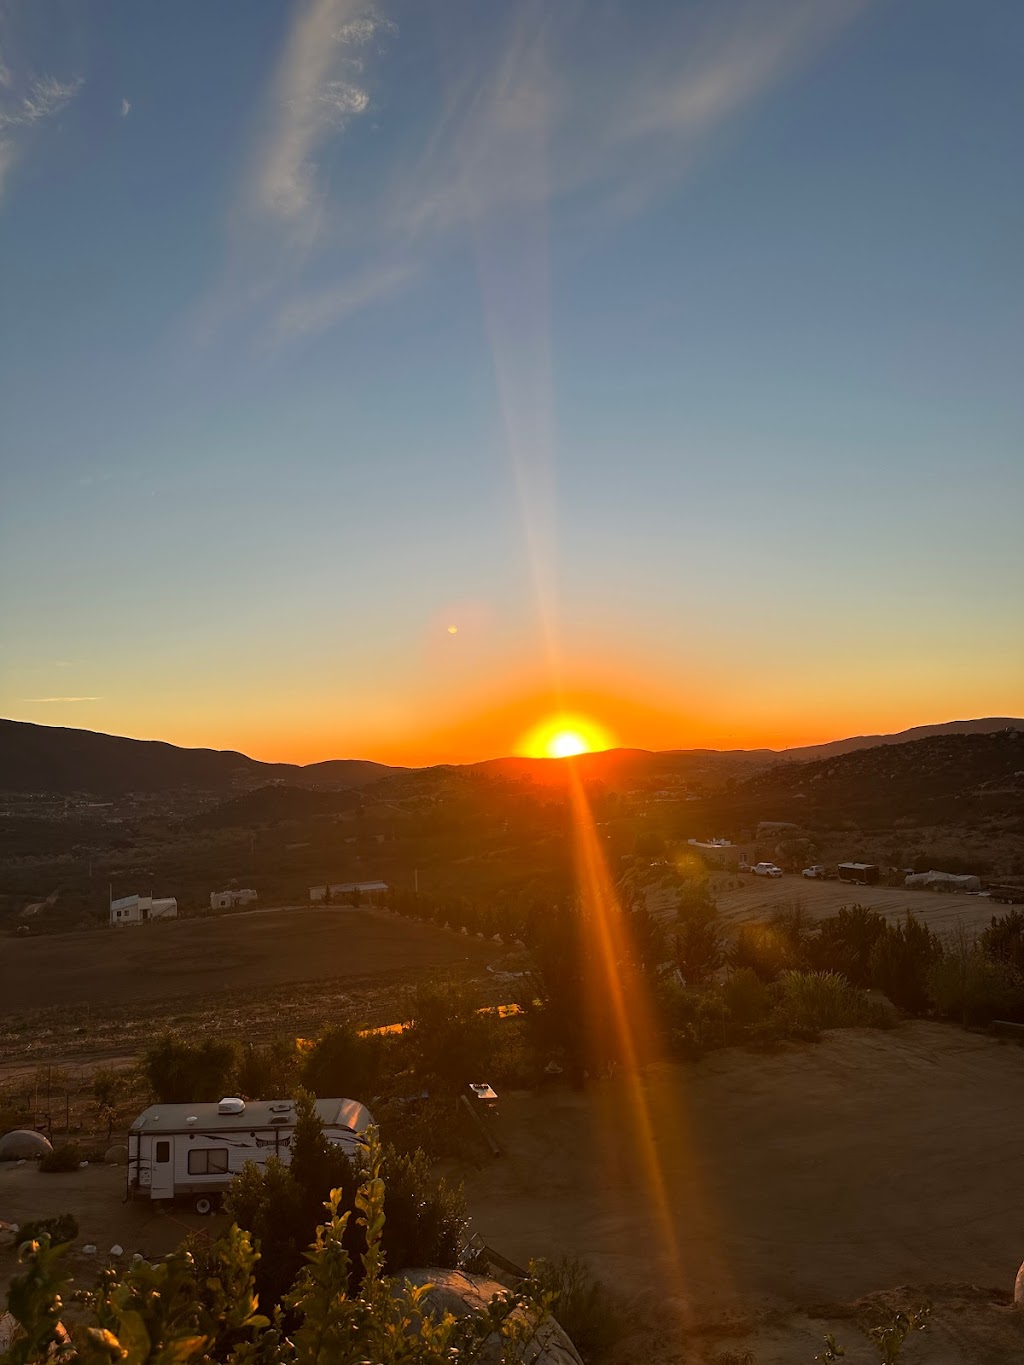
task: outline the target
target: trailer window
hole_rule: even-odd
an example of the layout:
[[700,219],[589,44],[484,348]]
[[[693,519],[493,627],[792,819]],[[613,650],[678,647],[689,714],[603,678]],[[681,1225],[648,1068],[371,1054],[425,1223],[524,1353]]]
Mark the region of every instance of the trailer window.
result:
[[228,1164],[228,1148],[220,1149],[191,1149],[188,1154],[188,1170],[190,1174],[227,1174],[229,1169]]
[[155,1147],[155,1161],[158,1163],[167,1163],[170,1158],[170,1144],[168,1140],[161,1140],[156,1142]]

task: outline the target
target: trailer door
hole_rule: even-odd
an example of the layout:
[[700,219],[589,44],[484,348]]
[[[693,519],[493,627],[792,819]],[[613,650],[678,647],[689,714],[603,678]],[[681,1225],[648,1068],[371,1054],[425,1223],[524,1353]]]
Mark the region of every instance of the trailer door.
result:
[[174,1197],[174,1175],[172,1157],[172,1140],[168,1138],[153,1138],[152,1143],[152,1151],[150,1197],[154,1199],[170,1199]]

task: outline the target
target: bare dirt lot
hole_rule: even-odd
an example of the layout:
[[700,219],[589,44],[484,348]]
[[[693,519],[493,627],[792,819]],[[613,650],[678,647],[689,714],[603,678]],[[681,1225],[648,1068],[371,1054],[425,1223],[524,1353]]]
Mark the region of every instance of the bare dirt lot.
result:
[[285,983],[364,977],[415,968],[428,970],[467,960],[481,965],[496,952],[481,942],[382,912],[352,909],[304,908],[170,921],[94,932],[0,940],[0,997],[7,1012],[57,1005],[67,1008],[179,998],[241,987],[256,989]]
[[776,909],[789,908],[798,902],[815,920],[835,914],[841,907],[859,904],[893,918],[902,918],[908,909],[936,933],[942,934],[954,928],[959,920],[972,932],[984,928],[993,914],[1004,914],[1007,908],[981,896],[936,893],[923,890],[851,885],[836,881],[822,881],[790,875],[772,879],[743,875],[743,888],[721,891],[717,898],[719,914],[726,923],[735,923],[766,918]]
[[[852,1360],[877,1360],[859,1329],[875,1305],[855,1301],[900,1285],[895,1302],[932,1299],[936,1310],[929,1332],[905,1351],[906,1361],[1007,1365],[1024,1359],[1024,1317],[1009,1305],[1014,1278],[1024,1253],[1024,1215],[1017,1193],[1024,1083],[1024,1050],[937,1024],[911,1023],[891,1032],[832,1032],[820,1046],[788,1048],[772,1056],[723,1051],[690,1065],[654,1068],[643,1083],[664,1183],[664,1201],[652,1200],[642,1142],[634,1141],[635,1098],[621,1085],[503,1096],[495,1128],[506,1155],[467,1178],[467,1194],[476,1225],[489,1243],[524,1265],[534,1255],[583,1255],[599,1275],[628,1293],[651,1293],[650,1341],[630,1347],[622,1359],[711,1360],[716,1351],[753,1349],[759,1365],[812,1360],[826,1330],[835,1330]],[[676,1265],[665,1248],[661,1206],[679,1250]],[[675,1305],[672,1318],[658,1318],[662,1295]]]

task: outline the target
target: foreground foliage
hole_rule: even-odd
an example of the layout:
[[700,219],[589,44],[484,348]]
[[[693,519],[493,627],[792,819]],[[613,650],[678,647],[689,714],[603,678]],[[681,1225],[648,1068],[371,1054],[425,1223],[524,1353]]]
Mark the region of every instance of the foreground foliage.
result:
[[[458,1318],[429,1311],[426,1287],[410,1288],[384,1273],[385,1187],[380,1172],[380,1154],[375,1143],[350,1208],[342,1211],[343,1191],[335,1188],[324,1205],[328,1217],[320,1223],[297,1276],[278,1302],[262,1308],[255,1281],[260,1255],[249,1233],[235,1225],[209,1249],[201,1268],[189,1251],[180,1250],[157,1264],[140,1263],[121,1275],[105,1272],[96,1291],[82,1297],[85,1313],[66,1330],[61,1326],[68,1283],[61,1246],[50,1245],[48,1237],[27,1243],[21,1254],[23,1272],[12,1281],[7,1306],[20,1328],[1,1365],[116,1365],[342,1365],[436,1365],[480,1360],[485,1349],[489,1361],[513,1363],[526,1359],[536,1321],[546,1313],[551,1297],[532,1282],[496,1298],[484,1313]],[[362,1245],[356,1262],[349,1249],[354,1240]]]

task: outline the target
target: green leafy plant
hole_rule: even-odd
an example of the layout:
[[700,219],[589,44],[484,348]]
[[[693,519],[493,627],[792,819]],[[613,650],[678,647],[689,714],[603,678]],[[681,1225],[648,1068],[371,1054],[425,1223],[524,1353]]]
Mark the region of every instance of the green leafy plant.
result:
[[52,1245],[57,1246],[72,1242],[79,1234],[79,1225],[73,1214],[67,1213],[51,1217],[34,1220],[21,1224],[15,1238],[15,1245],[19,1246],[26,1242],[39,1241],[44,1237],[48,1238]]
[[77,1170],[83,1158],[81,1150],[76,1143],[63,1143],[44,1153],[39,1162],[39,1170],[48,1173],[64,1173]]

